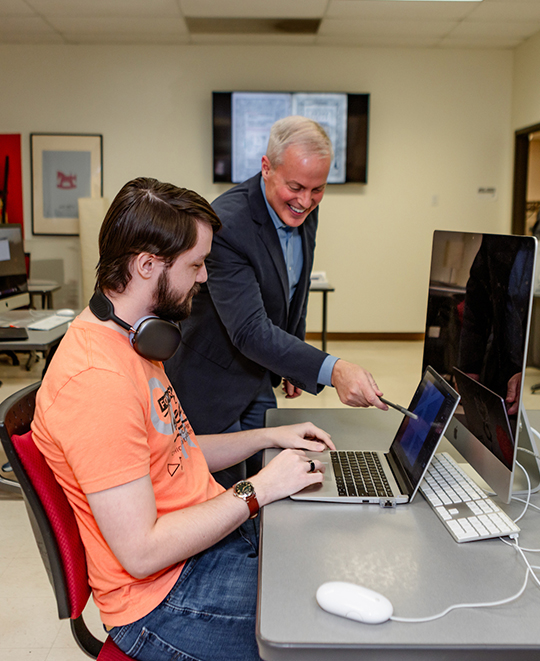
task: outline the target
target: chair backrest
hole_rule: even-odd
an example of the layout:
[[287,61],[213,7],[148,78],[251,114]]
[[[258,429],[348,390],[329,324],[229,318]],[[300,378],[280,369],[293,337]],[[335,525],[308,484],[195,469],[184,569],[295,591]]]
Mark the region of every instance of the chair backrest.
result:
[[0,438],[7,457],[20,484],[35,537],[57,600],[58,612],[60,619],[70,618],[73,635],[83,651],[94,658],[105,659],[128,659],[108,638],[106,646],[89,632],[81,615],[90,597],[85,553],[74,513],[64,492],[33,440],[30,425],[34,413],[36,392],[41,384],[37,383],[14,394],[0,405]]
[[84,551],[72,508],[41,453],[33,442],[30,427],[35,405],[35,396],[39,384],[35,384],[8,398],[0,407],[0,437],[8,459],[21,486],[34,534],[57,600],[59,618],[75,618],[79,616],[87,603],[90,594]]

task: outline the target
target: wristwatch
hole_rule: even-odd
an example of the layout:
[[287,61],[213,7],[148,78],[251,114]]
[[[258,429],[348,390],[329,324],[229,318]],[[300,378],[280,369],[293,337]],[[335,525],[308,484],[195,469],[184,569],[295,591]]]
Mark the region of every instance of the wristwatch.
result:
[[260,509],[253,484],[248,481],[238,481],[233,487],[233,494],[237,497],[245,501],[249,508],[250,514],[250,518],[255,518],[257,515]]

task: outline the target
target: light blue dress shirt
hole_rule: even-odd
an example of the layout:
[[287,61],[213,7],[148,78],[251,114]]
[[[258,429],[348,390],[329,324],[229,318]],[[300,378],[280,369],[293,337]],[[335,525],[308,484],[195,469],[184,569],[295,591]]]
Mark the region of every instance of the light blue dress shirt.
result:
[[[262,175],[260,181],[261,190],[269,213],[276,228],[282,249],[287,270],[289,285],[289,303],[293,297],[302,272],[303,262],[302,239],[298,228],[293,228],[284,224],[275,211],[270,205],[267,200],[265,192],[265,184]],[[331,379],[333,367],[339,358],[328,355],[321,366],[317,380],[319,384],[327,386],[332,386]]]

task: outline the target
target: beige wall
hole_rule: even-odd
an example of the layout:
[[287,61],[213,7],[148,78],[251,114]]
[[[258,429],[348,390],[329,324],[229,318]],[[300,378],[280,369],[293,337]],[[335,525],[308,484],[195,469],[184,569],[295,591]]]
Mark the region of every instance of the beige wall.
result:
[[[34,132],[94,132],[104,134],[104,195],[111,198],[129,178],[145,174],[193,188],[211,200],[227,187],[211,183],[211,91],[241,89],[371,92],[369,184],[330,187],[322,204],[315,268],[326,271],[337,291],[330,296],[329,330],[341,332],[417,332],[423,330],[432,230],[437,229],[509,232],[512,165],[511,102],[514,57],[512,51],[228,46],[115,47],[55,46],[0,46],[0,112],[2,132],[22,133],[26,226],[30,238],[30,192],[29,133]],[[77,240],[35,237],[27,242],[34,258],[63,257],[68,278],[78,278],[79,261]],[[319,296],[312,297],[307,329],[319,330]],[[496,187],[497,199],[486,199],[477,195],[478,187]]]
[[514,60],[512,112],[512,130],[517,130],[535,125],[540,123],[540,33],[528,40],[515,51]]

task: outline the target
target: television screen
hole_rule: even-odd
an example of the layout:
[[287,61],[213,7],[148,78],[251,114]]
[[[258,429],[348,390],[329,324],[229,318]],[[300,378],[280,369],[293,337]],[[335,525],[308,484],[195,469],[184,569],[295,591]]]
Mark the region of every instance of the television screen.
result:
[[213,92],[213,183],[239,183],[258,173],[261,167],[261,157],[265,153],[271,126],[278,119],[291,115],[302,115],[319,122],[324,128],[332,141],[335,152],[328,179],[328,184],[367,183],[368,126],[369,112],[369,94],[265,92]]

